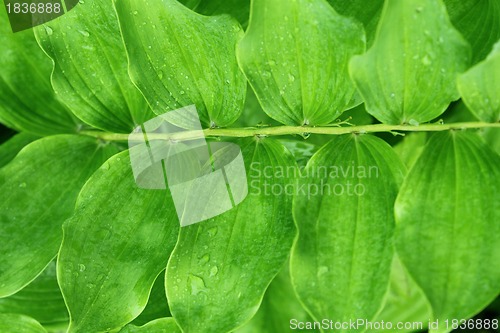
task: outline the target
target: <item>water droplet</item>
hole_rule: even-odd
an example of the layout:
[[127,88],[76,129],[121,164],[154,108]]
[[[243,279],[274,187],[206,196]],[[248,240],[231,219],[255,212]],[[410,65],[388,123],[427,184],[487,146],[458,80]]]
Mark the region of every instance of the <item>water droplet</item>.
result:
[[414,10],[418,13],[421,13],[423,11],[423,7],[419,6],[421,7],[418,7]]
[[134,13],[132,14],[137,15],[138,13],[138,11],[136,10],[132,12]]
[[162,71],[158,71],[157,76],[158,74],[158,77],[160,80],[163,79],[164,74],[163,73]]
[[202,264],[207,263],[210,259],[210,255],[208,254],[204,254],[203,256],[199,258],[200,263]]
[[311,133],[310,133],[304,132],[306,133],[302,133],[301,135],[304,139],[308,139],[310,137]]
[[85,265],[81,264],[79,264],[78,267],[79,267],[79,271],[81,272],[85,271],[86,267]]
[[263,70],[262,75],[264,78],[269,78],[271,77],[271,73],[268,71],[264,71]]
[[185,93],[185,91],[181,90],[180,93],[182,95],[186,94]]
[[91,283],[89,283],[88,285],[87,283],[87,288],[91,289],[95,288],[95,284]]
[[150,45],[149,44],[148,49],[152,49],[152,46]]
[[288,77],[290,83],[294,82],[295,80],[295,76],[291,74],[289,74]]
[[27,186],[28,185],[24,182],[23,182],[19,184],[19,187],[22,188],[26,188]]
[[78,0],[79,4],[83,4],[86,2],[83,0],[79,0],[79,2]]
[[91,34],[87,31],[83,30],[79,30],[79,33],[85,37],[89,37],[90,35]]
[[45,28],[46,32],[49,36],[53,34],[53,29],[47,26],[45,26]]
[[230,80],[226,80],[225,82],[226,84],[230,84]]
[[110,164],[107,162],[106,162],[102,165],[102,169],[106,171],[110,169]]
[[393,98],[395,98],[395,93],[391,93],[390,97]]
[[320,266],[318,269],[317,275],[319,276],[323,275],[329,271],[329,268],[326,266]]
[[410,119],[409,122],[410,125],[415,126],[419,126],[419,122],[414,119]]
[[210,237],[214,237],[217,233],[218,232],[218,228],[217,227],[213,227],[209,229],[208,232],[208,233]]
[[431,60],[429,56],[427,55],[426,55],[422,58],[422,62],[425,66],[429,66],[431,64]]
[[217,266],[213,266],[210,271],[210,277],[212,277],[216,275],[217,275],[218,271],[218,270]]
[[202,292],[205,291],[206,288],[204,280],[196,275],[190,274],[188,278],[189,279],[189,283],[190,291],[192,295],[197,295]]

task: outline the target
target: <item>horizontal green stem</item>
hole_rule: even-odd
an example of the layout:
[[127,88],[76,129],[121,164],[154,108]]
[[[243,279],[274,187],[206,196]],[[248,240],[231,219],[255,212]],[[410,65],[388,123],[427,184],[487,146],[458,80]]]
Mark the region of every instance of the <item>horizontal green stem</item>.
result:
[[[207,129],[200,131],[188,131],[169,135],[165,134],[148,134],[148,139],[181,140],[188,140],[203,137],[240,137],[263,136],[297,135],[312,134],[339,135],[353,133],[399,132],[427,132],[453,130],[489,128],[500,128],[500,123],[470,122],[459,123],[443,124],[439,123],[416,125],[396,125],[376,124],[357,126],[342,127],[338,126],[322,127],[290,126],[261,127],[241,128]],[[81,134],[87,135],[109,141],[125,141],[129,140],[129,134],[124,134],[95,131],[82,131]],[[132,140],[136,135],[138,139],[142,139],[142,134],[132,135]]]

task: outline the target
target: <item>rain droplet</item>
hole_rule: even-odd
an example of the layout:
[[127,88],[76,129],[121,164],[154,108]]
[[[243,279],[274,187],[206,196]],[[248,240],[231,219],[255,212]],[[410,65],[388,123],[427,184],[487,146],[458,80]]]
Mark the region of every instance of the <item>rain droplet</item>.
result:
[[410,119],[409,122],[410,125],[415,126],[419,126],[419,122],[414,119]]
[[288,77],[290,83],[294,82],[295,80],[295,76],[291,74],[289,74]]
[[210,255],[208,254],[204,254],[203,256],[199,258],[200,262],[201,263],[203,264],[208,262],[210,259]]
[[216,275],[217,275],[218,271],[218,270],[217,266],[213,266],[210,271],[210,277],[212,277]]
[[78,267],[79,267],[79,271],[81,272],[85,271],[86,267],[85,265],[81,264],[79,264]]
[[79,33],[85,37],[89,37],[90,35],[91,34],[87,31],[83,30],[79,30]]
[[138,11],[136,10],[132,12],[134,13],[132,14],[137,15],[138,13]]
[[24,182],[23,182],[19,184],[19,187],[22,188],[26,188],[27,186],[28,185]]
[[164,74],[163,73],[162,71],[158,71],[157,76],[158,74],[158,77],[160,80],[163,79]]
[[182,95],[186,94],[185,93],[185,91],[181,90],[180,93]]
[[216,235],[218,231],[218,228],[217,227],[213,227],[209,229],[208,232],[209,236],[212,237]]
[[206,288],[204,280],[196,275],[190,274],[188,278],[189,279],[189,283],[190,291],[192,295],[196,295],[204,291],[205,291]]
[[431,64],[431,60],[428,55],[426,55],[422,58],[422,62],[425,66],[429,66]]
[[52,28],[51,28],[47,26],[45,26],[45,28],[46,32],[49,36],[53,34],[53,32]]
[[319,276],[323,275],[329,271],[329,268],[326,266],[320,266],[318,269],[317,275]]
[[83,4],[86,2],[83,0],[79,0],[79,2],[78,0],[79,4]]
[[395,98],[395,93],[391,93],[390,97],[393,98]]
[[230,80],[226,80],[225,82],[226,84],[230,84]]

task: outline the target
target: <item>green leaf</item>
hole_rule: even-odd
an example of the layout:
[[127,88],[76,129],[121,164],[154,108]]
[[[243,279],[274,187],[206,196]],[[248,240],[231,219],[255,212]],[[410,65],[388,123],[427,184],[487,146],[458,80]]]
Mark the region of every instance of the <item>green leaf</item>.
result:
[[242,35],[241,27],[235,20],[227,16],[205,17],[193,12],[174,0],[151,0],[146,7],[143,1],[135,0],[114,0],[129,58],[129,69],[132,79],[145,96],[155,113],[162,114],[169,110],[178,109],[185,106],[195,104],[200,114],[200,118],[204,126],[227,126],[234,122],[242,112],[246,89],[246,82],[237,64],[235,53],[235,45]]
[[245,28],[248,24],[250,12],[250,0],[184,0],[179,2],[186,4],[185,5],[189,8],[203,15],[213,16],[223,14],[228,14],[236,18],[240,23]]
[[137,325],[144,325],[151,321],[155,319],[164,317],[171,316],[166,297],[166,293],[164,283],[165,279],[163,271],[156,279],[150,293],[147,305],[140,315],[133,320],[132,324]]
[[90,178],[79,195],[74,215],[63,224],[64,237],[58,259],[58,278],[71,318],[69,333],[80,332],[101,332],[122,327],[139,315],[146,305],[151,288],[156,278],[165,267],[170,253],[174,246],[178,235],[179,223],[168,190],[145,190],[137,187],[130,163],[129,152],[127,151],[112,157]]
[[479,119],[486,122],[500,122],[500,97],[499,93],[500,89],[500,40],[495,46],[493,50],[487,59],[475,66],[465,73],[459,76],[458,81],[458,88],[465,103],[470,111]]
[[144,325],[139,327],[134,325],[128,325],[121,330],[120,329],[120,333],[183,333],[180,329],[173,318],[161,318],[150,322]]
[[384,0],[373,0],[369,1],[363,0],[327,0],[339,14],[346,16],[355,18],[363,24],[365,29],[367,41],[367,46],[371,46],[375,37],[376,29],[382,10],[384,4]]
[[86,0],[64,15],[42,26],[35,28],[36,35],[41,46],[54,62],[54,70],[52,76],[52,83],[60,99],[81,119],[92,126],[109,131],[123,133],[129,133],[139,124],[154,117],[143,97],[130,80],[127,70],[127,56],[121,37],[117,18],[111,1]]
[[287,0],[253,0],[252,5],[252,12],[250,24],[245,36],[238,46],[238,57],[240,65],[257,95],[265,112],[271,117],[282,123],[289,125],[319,125],[331,123],[346,109],[352,107],[355,88],[348,75],[348,61],[352,55],[362,53],[365,48],[365,37],[361,25],[336,13],[325,0],[299,0],[291,2]]
[[452,23],[457,28],[472,47],[472,63],[474,64],[484,59],[490,52],[494,44],[500,37],[500,3],[496,0],[444,0],[448,12]]
[[48,137],[34,142],[23,149],[13,161],[0,170],[0,253],[6,254],[0,257],[0,298],[10,295],[21,289],[36,277],[56,255],[62,239],[61,224],[72,214],[77,195],[81,188],[93,172],[110,156],[117,151],[113,145],[103,146],[95,139],[89,137],[70,135],[61,135]]
[[[396,201],[395,213],[398,224],[396,242],[398,254],[414,279],[424,291],[432,306],[434,318],[442,322],[447,319],[466,319],[477,313],[493,300],[500,292],[500,199],[498,190],[500,186],[500,157],[490,150],[474,132],[452,132],[435,134],[428,142],[424,150],[406,178]],[[449,332],[442,324],[440,328],[430,332]]]
[[36,320],[46,327],[59,327],[64,328],[69,322],[69,317],[56,277],[56,266],[55,262],[51,262],[43,272],[38,277],[22,290],[9,297],[0,299],[0,313],[13,313],[26,315]]
[[[245,200],[232,210],[209,220],[182,228],[180,233],[179,240],[167,266],[166,279],[167,296],[172,314],[184,332],[220,333],[232,331],[247,322],[256,312],[266,289],[288,257],[295,233],[291,213],[291,196],[283,192],[293,193],[295,180],[284,173],[287,169],[291,176],[297,168],[292,156],[281,144],[271,139],[252,139],[240,141],[247,171],[248,189],[249,193]],[[271,185],[275,192],[271,194]],[[281,191],[281,195],[276,195],[277,191]]]
[[57,100],[50,84],[51,62],[36,43],[32,30],[15,33],[12,33],[4,6],[0,6],[0,58],[0,122],[19,131],[25,131],[40,135],[75,132],[77,127],[77,121],[65,107]]
[[[294,292],[291,282],[289,270],[289,266],[285,265],[280,272],[272,282],[267,290],[261,305],[255,316],[245,325],[234,333],[289,333],[292,327],[300,322],[311,322],[312,320],[298,300]],[[308,330],[308,332],[319,332],[316,330]]]
[[47,333],[47,331],[35,320],[29,317],[23,315],[15,314],[0,314],[0,331],[4,333]]
[[[295,242],[291,258],[291,272],[293,285],[300,299],[314,319],[319,321],[324,318],[333,318],[337,321],[344,322],[361,318],[371,320],[382,305],[388,288],[393,252],[392,238],[394,229],[393,204],[404,175],[404,167],[388,144],[376,137],[367,135],[343,135],[335,138],[314,155],[303,172],[297,195],[294,199],[294,218],[299,230],[299,236]],[[334,330],[340,332],[362,332],[359,330]]]
[[450,23],[441,0],[386,0],[374,44],[366,54],[354,57],[350,64],[350,73],[366,104],[367,111],[383,123],[394,124],[415,124],[430,121],[444,112],[450,102],[459,98],[455,82],[457,75],[466,69],[470,51],[468,45]]
[[394,148],[395,151],[398,155],[407,168],[410,169],[416,161],[423,150],[427,140],[427,134],[422,132],[418,133],[412,133],[405,135],[402,141],[395,145]]
[[420,331],[427,328],[429,320],[431,316],[429,304],[424,294],[402,265],[397,255],[393,262],[391,274],[391,282],[384,306],[373,321],[378,323],[383,322],[392,324],[391,330],[385,325],[387,329],[377,330],[366,330],[370,333],[394,332],[395,328],[402,324],[411,325],[411,328],[401,328],[397,330],[399,333]]
[[32,134],[26,133],[19,133],[0,145],[0,168],[4,166],[10,162],[18,153],[23,147],[39,138],[38,136]]

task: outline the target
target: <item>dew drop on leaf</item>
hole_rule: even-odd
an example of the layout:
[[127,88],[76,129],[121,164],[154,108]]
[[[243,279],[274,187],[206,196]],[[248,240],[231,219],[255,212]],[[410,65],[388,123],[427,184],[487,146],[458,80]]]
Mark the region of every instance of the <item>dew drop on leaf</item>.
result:
[[89,37],[90,35],[90,33],[88,31],[84,30],[79,30],[79,33],[85,37]]
[[51,28],[47,26],[45,26],[46,33],[50,36],[54,33],[53,32],[52,28]]
[[217,227],[213,227],[209,229],[208,232],[209,236],[212,237],[216,235],[218,231],[218,228]]
[[189,285],[190,291],[192,295],[196,295],[204,291],[206,288],[204,280],[202,278],[192,274],[190,274],[188,280],[189,278]]
[[78,267],[80,272],[81,272],[85,271],[86,267],[85,265],[81,264],[79,264]]
[[22,188],[26,188],[27,186],[28,185],[24,182],[23,182],[19,184],[19,187]]
[[210,271],[210,277],[212,277],[216,275],[217,275],[218,271],[218,270],[217,266],[213,266]]

